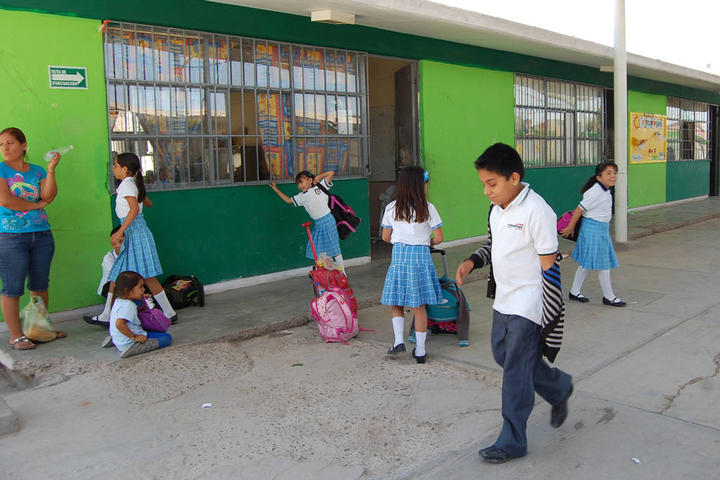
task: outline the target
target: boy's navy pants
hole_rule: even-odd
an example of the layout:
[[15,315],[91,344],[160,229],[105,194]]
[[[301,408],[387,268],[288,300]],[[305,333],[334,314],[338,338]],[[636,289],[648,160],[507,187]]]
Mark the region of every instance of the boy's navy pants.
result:
[[491,338],[493,356],[498,364],[503,367],[502,396],[502,414],[504,421],[500,434],[494,445],[513,456],[523,456],[527,454],[526,423],[535,403],[535,392],[552,405],[558,405],[565,400],[572,384],[572,376],[558,369],[550,367],[542,357],[540,339],[540,326],[528,319],[517,315],[506,315],[494,310]]

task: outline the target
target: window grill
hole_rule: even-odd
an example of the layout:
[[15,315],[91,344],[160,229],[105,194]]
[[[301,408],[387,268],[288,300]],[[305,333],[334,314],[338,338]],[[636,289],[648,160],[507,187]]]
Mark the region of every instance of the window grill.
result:
[[709,125],[710,119],[709,104],[697,101],[668,97],[667,108],[667,161],[709,160],[710,156],[709,151]]
[[197,187],[290,180],[301,170],[319,171],[336,170],[338,178],[366,176],[368,159],[366,55],[358,52],[135,24],[112,23],[105,29],[104,42],[110,140],[112,153],[132,151],[140,157],[148,189]]
[[577,165],[592,165],[600,162],[603,156],[604,114],[604,93],[602,88],[588,85],[516,74],[514,84],[515,106],[515,139],[516,147],[527,167],[535,167]]

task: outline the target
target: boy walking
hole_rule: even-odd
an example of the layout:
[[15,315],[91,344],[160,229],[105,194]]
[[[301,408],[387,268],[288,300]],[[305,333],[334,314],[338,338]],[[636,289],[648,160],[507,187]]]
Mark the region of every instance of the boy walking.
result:
[[566,419],[568,399],[573,391],[572,379],[570,375],[556,368],[552,368],[542,359],[541,332],[543,313],[543,273],[554,268],[558,246],[555,214],[543,199],[523,182],[524,168],[519,154],[510,146],[498,143],[488,148],[474,163],[485,194],[493,204],[489,219],[490,236],[488,241],[459,266],[456,273],[456,281],[461,286],[463,278],[474,269],[490,264],[496,285],[491,338],[493,356],[498,364],[503,367],[502,404],[503,427],[495,443],[478,452],[487,463],[502,463],[527,455],[526,424],[534,405],[535,391],[552,406],[551,425],[558,429]]

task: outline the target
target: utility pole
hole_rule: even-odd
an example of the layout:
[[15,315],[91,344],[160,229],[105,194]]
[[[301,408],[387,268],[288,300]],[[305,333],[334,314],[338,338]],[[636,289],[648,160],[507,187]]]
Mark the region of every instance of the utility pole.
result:
[[614,59],[614,143],[615,161],[618,166],[618,174],[615,189],[615,242],[626,243],[628,239],[627,234],[628,186],[628,147],[627,143],[628,133],[627,88],[627,64],[625,38],[625,0],[616,0],[615,5]]

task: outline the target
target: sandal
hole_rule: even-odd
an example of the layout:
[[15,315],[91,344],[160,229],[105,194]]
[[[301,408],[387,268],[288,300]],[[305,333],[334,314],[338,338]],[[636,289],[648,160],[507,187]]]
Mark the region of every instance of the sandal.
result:
[[36,345],[32,342],[25,336],[21,336],[9,342],[10,346],[17,350],[28,350],[36,348]]
[[68,335],[64,332],[57,330],[56,331],[56,339],[66,338],[67,336]]

